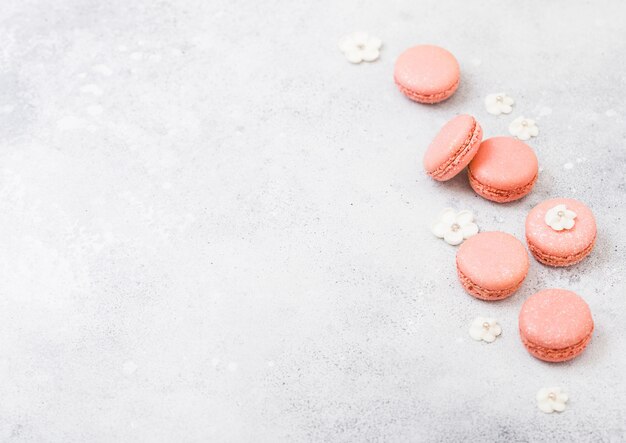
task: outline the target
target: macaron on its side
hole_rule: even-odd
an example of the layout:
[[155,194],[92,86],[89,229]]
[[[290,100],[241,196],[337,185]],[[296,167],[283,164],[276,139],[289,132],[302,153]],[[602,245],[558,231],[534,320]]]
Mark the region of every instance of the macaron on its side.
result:
[[452,96],[459,86],[460,80],[460,67],[455,57],[448,51],[443,48],[432,45],[418,45],[404,51],[397,59],[394,70],[394,81],[402,93],[410,99],[419,103],[432,104],[440,102]]
[[582,353],[590,341],[594,330],[594,324],[590,309],[586,302],[574,292],[562,289],[547,289],[538,292],[526,300],[521,309],[519,316],[519,331],[522,342],[530,354],[544,361],[557,362],[571,360]]
[[[537,260],[546,265],[557,267],[569,266],[580,262],[590,254],[595,245],[597,234],[596,222],[592,212],[584,203],[574,199],[555,198],[544,201],[533,208],[528,214],[525,225],[526,231],[526,240],[530,251]],[[545,219],[549,211],[557,211],[563,207],[567,211],[572,211],[575,215],[572,220],[573,225],[568,228],[557,226],[558,230],[550,226]]]
[[521,141],[510,137],[493,137],[482,142],[477,153],[469,164],[468,171],[469,183],[476,193],[489,200],[500,203],[504,203],[520,199],[531,191],[537,179],[538,173],[538,162],[535,153],[528,145]]
[[445,124],[431,143],[425,153],[423,163],[427,174],[436,180],[443,181],[451,179],[467,166],[478,150],[482,139],[482,129],[474,117],[467,115],[459,115]]
[[503,232],[483,232],[467,239],[459,248],[456,257],[457,274],[462,285],[469,294],[477,298],[489,301],[498,300],[509,297],[520,288],[528,272],[529,266],[528,254],[522,242],[513,236]]

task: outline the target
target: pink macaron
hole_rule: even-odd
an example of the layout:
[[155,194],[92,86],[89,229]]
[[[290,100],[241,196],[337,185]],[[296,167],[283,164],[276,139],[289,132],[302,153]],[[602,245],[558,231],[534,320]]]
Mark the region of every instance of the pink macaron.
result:
[[574,292],[562,289],[547,289],[534,294],[524,302],[519,315],[519,332],[523,343],[531,355],[544,361],[557,362],[566,361],[574,358],[583,352],[590,340],[594,329],[594,324],[590,309],[586,302]]
[[450,97],[458,89],[460,78],[460,67],[455,57],[448,50],[432,45],[419,45],[408,49],[401,54],[396,61],[394,73],[394,81],[402,93],[412,100],[422,103],[432,104],[440,102]]
[[501,203],[513,201],[522,198],[530,192],[537,178],[538,170],[538,162],[535,153],[528,145],[521,141],[510,137],[495,137],[482,141],[477,153],[469,164],[468,173],[470,185],[481,196],[489,200]]
[[484,300],[499,300],[510,296],[520,287],[528,272],[529,266],[529,258],[523,243],[513,236],[503,232],[483,232],[468,239],[459,247],[456,257],[457,272],[462,285],[468,293],[477,298]]
[[544,201],[533,208],[528,215],[526,221],[526,237],[529,248],[534,257],[540,262],[547,265],[559,267],[572,265],[579,262],[589,255],[595,244],[597,232],[595,219],[590,209],[583,203],[575,199],[555,198]]
[[476,154],[482,140],[482,130],[475,118],[469,115],[459,115],[445,124],[431,143],[424,155],[423,162],[426,173],[436,180],[441,181],[449,180],[465,168]]

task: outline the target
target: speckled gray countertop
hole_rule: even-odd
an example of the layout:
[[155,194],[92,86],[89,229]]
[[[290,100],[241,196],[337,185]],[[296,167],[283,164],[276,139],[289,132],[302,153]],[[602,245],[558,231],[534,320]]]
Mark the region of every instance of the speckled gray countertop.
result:
[[[0,441],[106,442],[507,441],[626,441],[626,212],[626,44],[626,3],[615,1],[454,1],[318,2],[65,0],[56,2],[4,0],[0,18]],[[585,201],[598,217],[598,247],[586,261],[568,269],[549,269],[532,260],[529,276],[516,296],[498,303],[481,303],[463,292],[455,274],[454,248],[433,237],[427,226],[444,206],[473,210],[481,230],[503,230],[522,238],[525,215],[538,201],[560,195]],[[420,170],[421,155],[443,122],[461,112],[476,115],[488,136],[506,134],[509,122],[520,114],[537,120],[541,134],[531,141],[543,169],[533,193],[519,202],[498,206],[473,194],[464,174],[442,185],[431,180]],[[517,335],[517,314],[526,297],[545,287],[563,287],[580,293],[590,304],[597,327],[589,350],[569,364],[546,364],[527,355]],[[403,98],[392,82],[393,61],[402,50],[417,43],[437,43],[455,53],[462,67],[462,85],[453,99],[436,106],[421,106]],[[384,40],[381,58],[373,64],[350,65],[336,47],[340,37],[355,30],[366,30]],[[565,413],[547,415],[537,409],[534,396],[540,387],[565,386],[571,397]],[[470,322],[478,315],[498,317],[504,332],[494,344],[476,343],[467,335]],[[504,91],[517,100],[512,115],[495,117],[487,114],[482,103],[486,94]]]

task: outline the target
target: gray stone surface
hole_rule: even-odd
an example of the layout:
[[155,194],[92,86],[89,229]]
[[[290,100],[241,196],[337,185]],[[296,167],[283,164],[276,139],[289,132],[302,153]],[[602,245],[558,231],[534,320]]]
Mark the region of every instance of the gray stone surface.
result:
[[[626,39],[624,2],[523,1],[256,2],[252,1],[2,1],[0,17],[0,441],[148,441],[626,441],[625,191],[626,187]],[[534,262],[520,293],[504,302],[488,304],[463,293],[454,272],[455,249],[430,235],[428,224],[444,206],[472,209],[482,230],[503,230],[522,238],[525,215],[535,203],[552,196],[576,197],[589,204],[597,216],[600,237],[592,257],[569,269],[549,269]],[[509,121],[520,115],[537,118],[541,135],[531,141],[543,169],[532,195],[508,206],[489,203],[472,193],[464,174],[445,184],[434,183],[420,170],[421,155],[433,135],[448,118],[463,111],[475,114],[488,136],[506,134]],[[597,329],[587,353],[569,364],[545,364],[528,356],[517,337],[517,315],[523,300],[545,287],[564,287],[582,294],[592,308]],[[462,85],[453,99],[436,106],[420,106],[400,96],[392,81],[393,61],[404,48],[429,41],[455,52],[462,66]],[[356,66],[347,63],[335,45],[340,37],[360,28],[384,39],[380,61]],[[537,389],[556,384],[568,388],[571,400],[565,413],[545,415],[534,405]],[[472,342],[466,330],[477,315],[493,315],[501,321],[504,335],[492,345]],[[513,114],[494,118],[484,111],[484,96],[502,90],[517,99]]]

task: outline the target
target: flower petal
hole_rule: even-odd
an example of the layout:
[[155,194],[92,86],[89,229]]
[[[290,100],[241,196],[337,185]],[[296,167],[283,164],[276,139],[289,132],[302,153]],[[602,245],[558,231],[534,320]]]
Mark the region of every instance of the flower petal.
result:
[[545,413],[552,413],[554,410],[552,406],[551,401],[547,399],[543,400],[543,399],[539,401],[538,401],[537,405],[540,410]]
[[494,340],[495,342],[496,336],[495,335],[490,332],[492,331],[487,331],[483,336],[483,341],[490,343],[492,343]]
[[480,231],[478,227],[475,223],[471,223],[466,225],[461,228],[461,232],[465,240],[475,235]]
[[560,218],[559,221],[554,221],[556,222],[549,223],[549,225],[553,230],[557,231],[561,231],[564,229],[561,223]]
[[474,325],[472,325],[469,330],[469,334],[471,338],[478,341],[482,340],[484,333],[484,328],[481,327],[483,326],[477,327]]
[[485,98],[485,105],[487,106],[497,104],[497,97],[502,94],[494,93],[496,94],[488,94]]
[[566,217],[571,219],[575,219],[577,215],[574,211],[567,209],[564,212]]
[[538,135],[539,131],[538,127],[534,125],[532,126],[528,126],[528,131],[529,135],[536,137]]
[[457,231],[449,230],[444,234],[444,240],[449,244],[455,246],[461,244],[463,241],[463,236],[460,230]]
[[491,332],[496,336],[497,336],[501,335],[502,331],[501,326],[497,323],[491,326],[490,327],[490,332]]
[[519,131],[518,132],[516,135],[517,138],[523,141],[529,140],[531,137],[530,133],[529,133],[528,129],[524,129]]
[[367,39],[366,46],[369,48],[376,49],[380,49],[382,46],[382,42],[379,38],[371,36]]
[[564,392],[559,392],[561,393],[557,393],[557,399],[559,402],[566,403],[568,400],[568,394]]
[[366,44],[368,40],[368,34],[364,32],[354,32],[351,36],[356,45],[366,45]]
[[501,107],[497,104],[487,104],[486,107],[487,112],[492,115],[500,115],[501,113]]
[[574,220],[569,218],[563,217],[561,221],[561,225],[563,228],[564,229],[570,229],[574,226],[575,222]]
[[351,62],[356,64],[361,63],[362,59],[361,55],[361,51],[357,49],[353,49],[355,50],[349,50],[345,53],[347,60]]
[[431,232],[438,238],[444,238],[444,234],[448,231],[450,227],[448,224],[438,221],[431,225]]
[[551,407],[556,411],[560,412],[564,411],[566,407],[564,403],[557,401],[553,401]]
[[461,210],[457,215],[456,213],[455,222],[461,226],[463,226],[470,223],[474,221],[474,216],[472,212],[468,210]]
[[503,104],[504,104],[510,107],[515,103],[513,98],[510,97],[503,94]]
[[454,222],[455,224],[456,216],[456,212],[454,209],[450,208],[446,208],[439,214],[438,219],[441,221],[448,224],[450,227]]
[[554,212],[550,211],[548,211],[545,216],[544,220],[546,224],[550,225],[554,223],[559,223],[561,218],[559,215]]
[[508,114],[512,112],[512,107],[508,104],[505,103],[500,106],[500,111],[503,113]]
[[356,49],[356,44],[353,39],[352,36],[347,36],[345,37],[344,37],[339,41],[338,46],[341,52],[346,52],[351,50]]
[[541,401],[548,399],[548,397],[551,391],[549,388],[542,388],[537,392],[536,397],[536,398],[538,402]]
[[517,136],[522,131],[523,127],[521,123],[523,119],[523,116],[512,121],[509,126],[509,131],[512,135]]
[[378,58],[380,53],[378,49],[370,48],[368,48],[361,51],[361,55],[364,61],[370,62],[374,61]]

